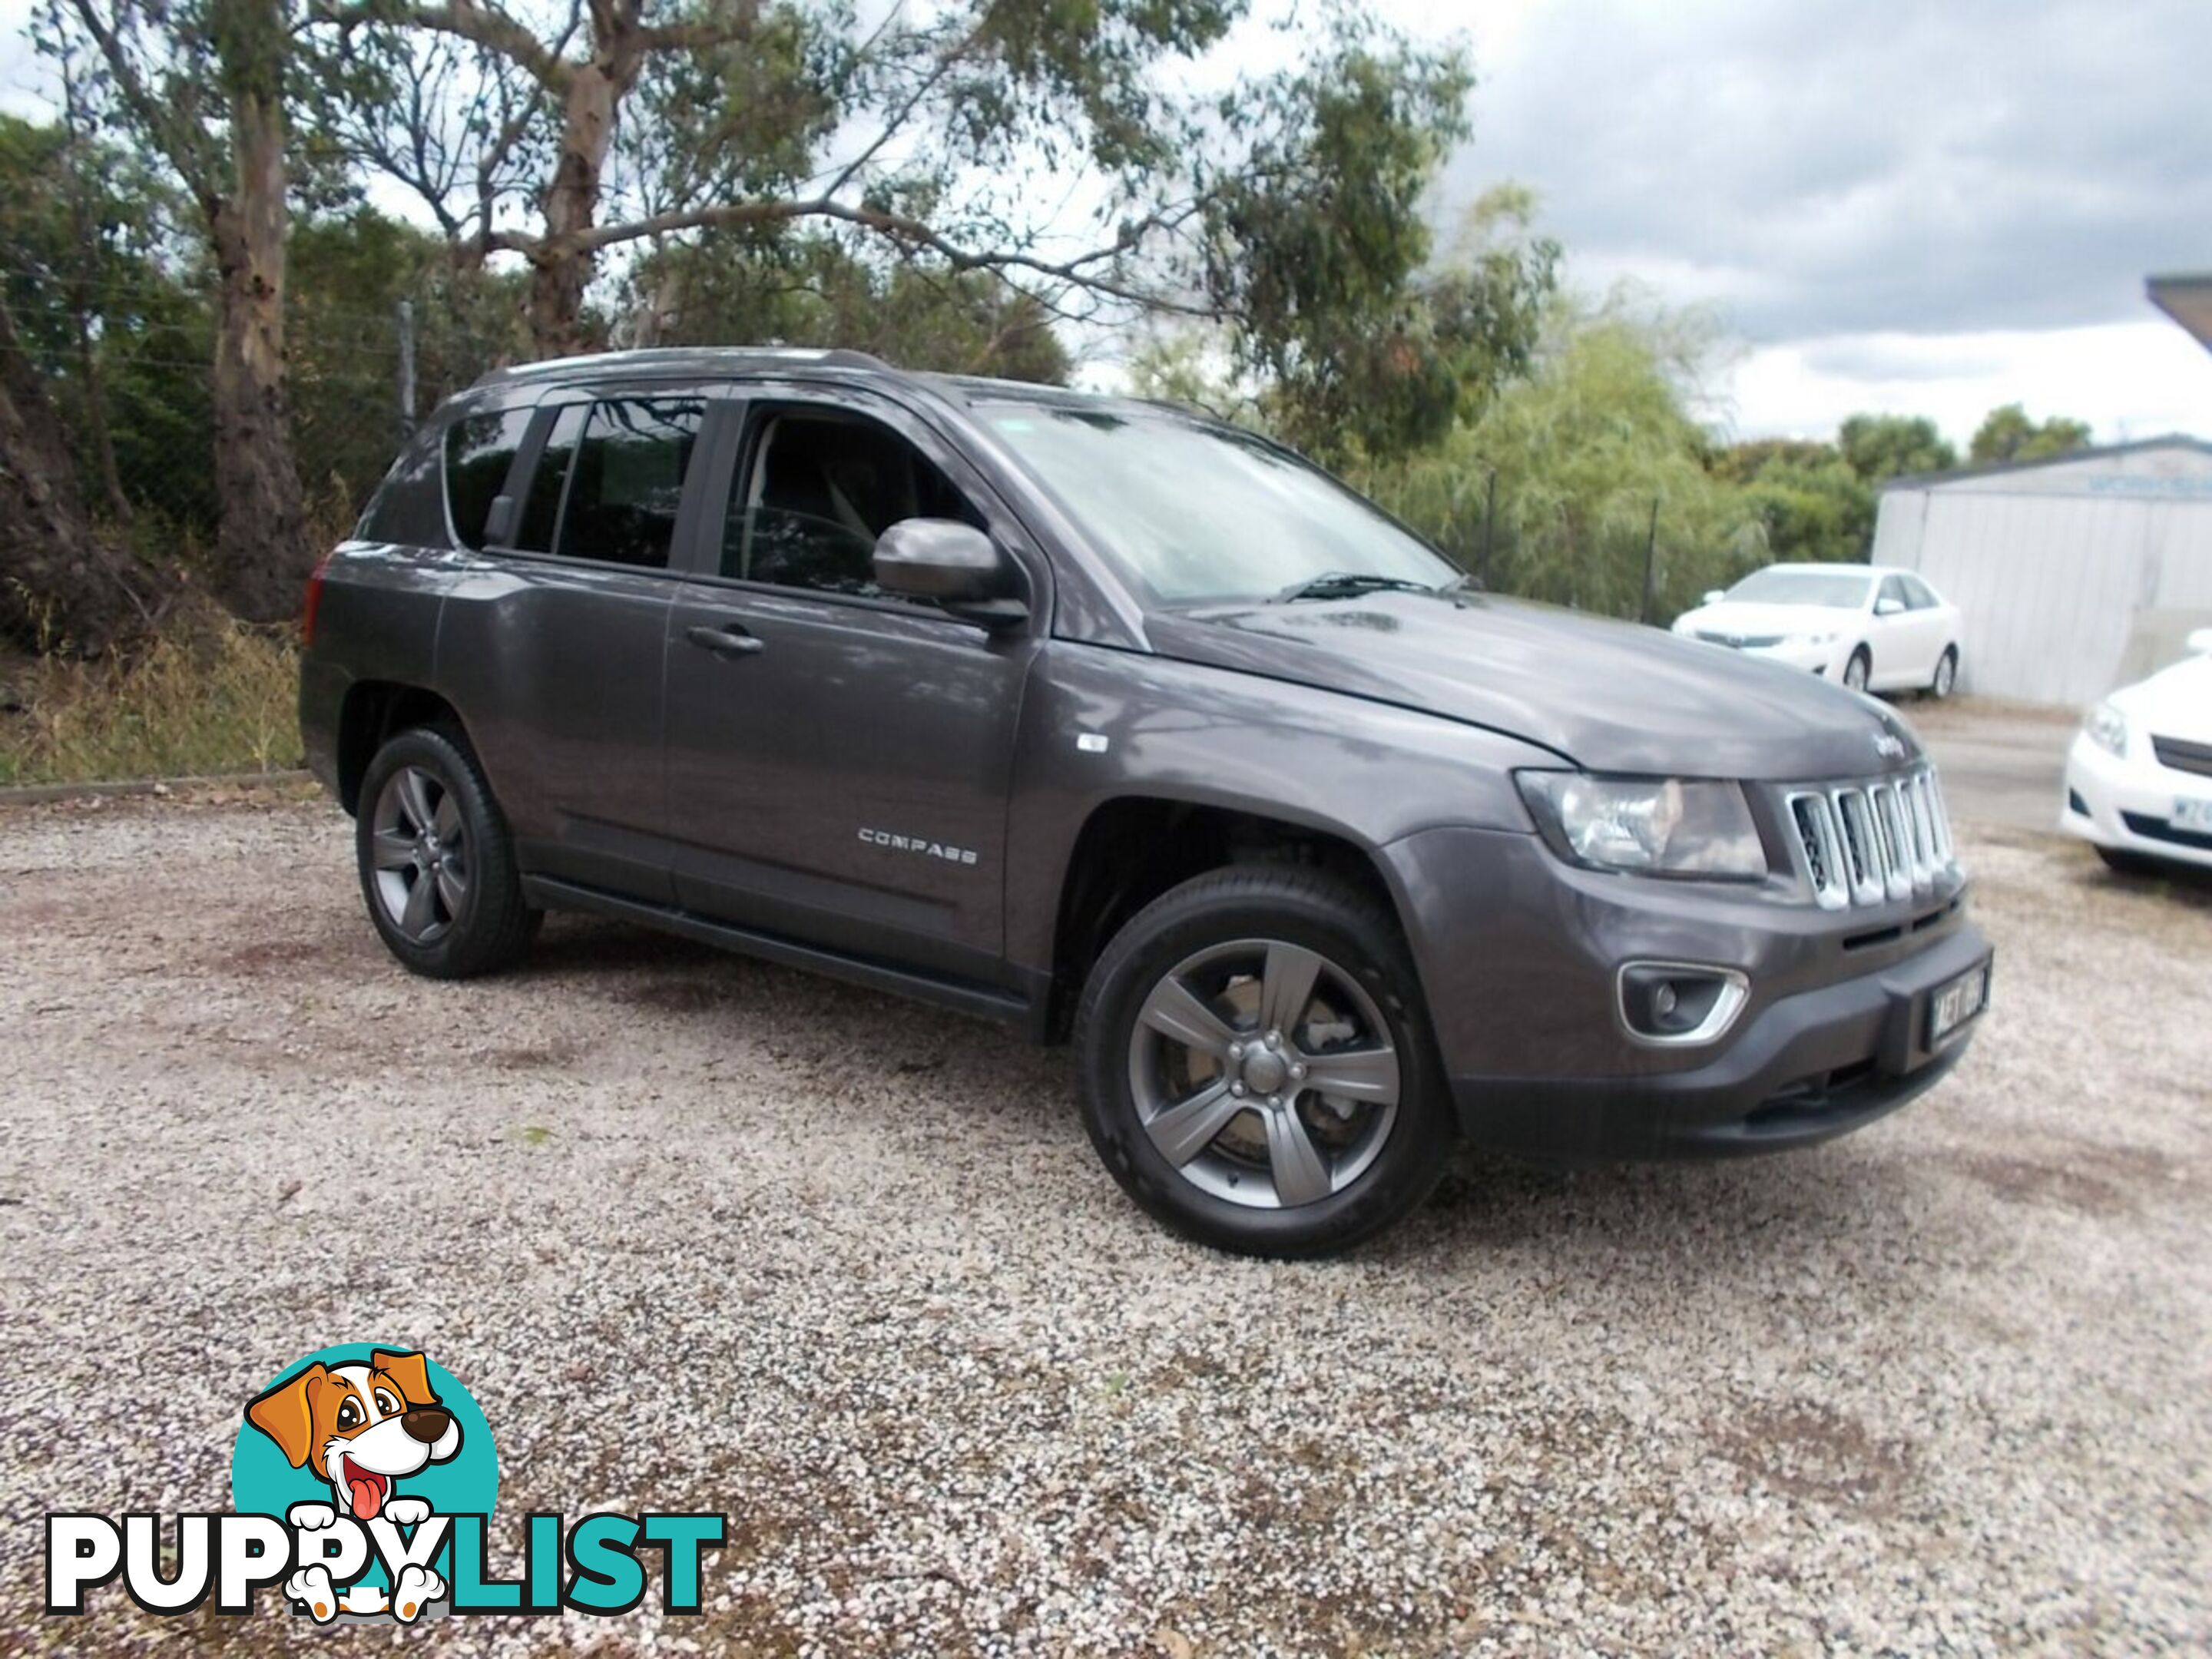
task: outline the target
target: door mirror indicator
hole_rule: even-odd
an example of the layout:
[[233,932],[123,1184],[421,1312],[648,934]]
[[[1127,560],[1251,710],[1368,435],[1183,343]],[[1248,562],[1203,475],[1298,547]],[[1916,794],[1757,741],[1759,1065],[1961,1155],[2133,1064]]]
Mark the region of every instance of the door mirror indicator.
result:
[[954,520],[915,518],[892,524],[877,540],[872,560],[874,580],[886,592],[939,603],[946,611],[991,628],[1011,626],[1027,618],[1028,607],[1018,596],[1018,575],[1007,555],[981,530]]

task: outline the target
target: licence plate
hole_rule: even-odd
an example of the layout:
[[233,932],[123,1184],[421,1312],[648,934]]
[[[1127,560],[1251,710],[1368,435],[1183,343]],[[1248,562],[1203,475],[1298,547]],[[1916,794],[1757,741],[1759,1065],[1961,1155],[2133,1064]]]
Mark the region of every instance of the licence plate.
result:
[[1936,989],[1929,1000],[1929,1046],[1938,1047],[1985,1010],[1989,1000],[1990,964],[1986,962]]
[[2172,819],[2173,827],[2212,832],[2212,798],[2184,798],[2175,799]]

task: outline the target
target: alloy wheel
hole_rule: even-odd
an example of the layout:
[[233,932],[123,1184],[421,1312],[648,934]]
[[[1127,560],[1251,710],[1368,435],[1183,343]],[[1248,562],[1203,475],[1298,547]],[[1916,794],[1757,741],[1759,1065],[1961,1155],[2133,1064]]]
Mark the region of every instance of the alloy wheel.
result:
[[1254,1208],[1288,1208],[1318,1202],[1351,1186],[1375,1163],[1397,1119],[1401,1084],[1399,1057],[1381,1011],[1352,974],[1318,951],[1281,940],[1245,939],[1213,945],[1187,957],[1158,981],[1139,1009],[1130,1040],[1127,1076],[1139,1120],[1153,1146],[1185,1180],[1217,1198]]
[[379,903],[390,924],[412,944],[428,945],[440,939],[462,915],[467,901],[470,874],[465,825],[456,796],[433,771],[410,764],[395,770],[378,795],[372,820],[374,888]]

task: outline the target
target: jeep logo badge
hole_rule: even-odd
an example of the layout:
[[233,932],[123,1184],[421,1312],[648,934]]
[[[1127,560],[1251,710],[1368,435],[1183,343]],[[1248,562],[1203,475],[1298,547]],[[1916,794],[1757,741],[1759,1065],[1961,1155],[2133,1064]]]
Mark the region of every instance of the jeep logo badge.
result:
[[1873,743],[1876,754],[1885,759],[1902,759],[1905,753],[1905,745],[1902,739],[1893,733],[1884,732],[1875,735]]

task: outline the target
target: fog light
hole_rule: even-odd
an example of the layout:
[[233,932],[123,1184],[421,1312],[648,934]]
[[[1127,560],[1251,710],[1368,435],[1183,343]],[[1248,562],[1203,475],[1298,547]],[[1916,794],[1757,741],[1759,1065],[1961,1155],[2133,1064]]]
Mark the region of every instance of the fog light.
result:
[[1719,1038],[1734,1023],[1748,999],[1749,980],[1740,970],[1690,963],[1646,962],[1624,964],[1618,975],[1618,998],[1622,1021],[1630,1036],[1640,1042],[1668,1046],[1708,1043]]

